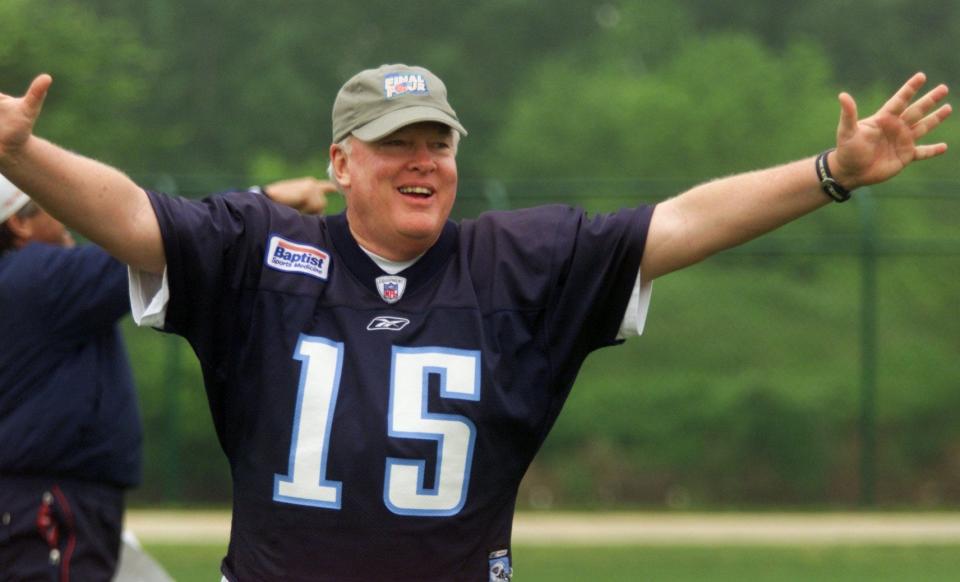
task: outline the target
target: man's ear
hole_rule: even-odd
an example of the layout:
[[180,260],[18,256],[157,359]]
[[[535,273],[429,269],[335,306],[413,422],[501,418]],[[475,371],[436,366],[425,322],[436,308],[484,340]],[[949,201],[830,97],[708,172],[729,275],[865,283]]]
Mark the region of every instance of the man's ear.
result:
[[330,148],[330,157],[335,179],[338,184],[342,189],[346,189],[350,187],[349,159],[343,148],[333,143]]
[[21,217],[14,213],[8,218],[6,223],[10,232],[12,233],[15,239],[15,246],[20,247],[31,239],[33,232],[33,227],[31,221],[27,218]]

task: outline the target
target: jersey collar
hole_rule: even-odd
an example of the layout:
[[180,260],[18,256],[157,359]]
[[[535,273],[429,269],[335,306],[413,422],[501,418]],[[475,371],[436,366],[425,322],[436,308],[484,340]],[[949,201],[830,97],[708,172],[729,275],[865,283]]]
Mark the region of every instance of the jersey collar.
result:
[[[340,263],[375,294],[380,295],[375,282],[377,278],[385,274],[357,243],[350,232],[345,212],[326,218],[331,239],[341,259]],[[457,249],[457,225],[449,219],[445,224],[438,240],[417,262],[397,274],[407,280],[406,294],[414,293],[440,271]]]

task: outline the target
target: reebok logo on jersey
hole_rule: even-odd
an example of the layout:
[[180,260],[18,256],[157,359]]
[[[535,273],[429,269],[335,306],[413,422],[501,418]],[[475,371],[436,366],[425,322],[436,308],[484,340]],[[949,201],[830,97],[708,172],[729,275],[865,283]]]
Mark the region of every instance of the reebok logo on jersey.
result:
[[401,299],[405,289],[406,281],[405,277],[395,276],[382,276],[376,278],[375,282],[382,299],[389,304],[395,303]]
[[385,316],[377,316],[368,323],[367,330],[374,331],[397,331],[401,330],[409,324],[410,320],[401,317]]
[[308,275],[323,280],[327,280],[330,260],[329,254],[318,248],[301,243],[290,241],[275,235],[270,238],[265,259],[266,265],[277,270]]
[[416,94],[424,95],[429,94],[425,79],[421,74],[411,73],[394,73],[384,77],[384,92],[387,100],[397,96]]

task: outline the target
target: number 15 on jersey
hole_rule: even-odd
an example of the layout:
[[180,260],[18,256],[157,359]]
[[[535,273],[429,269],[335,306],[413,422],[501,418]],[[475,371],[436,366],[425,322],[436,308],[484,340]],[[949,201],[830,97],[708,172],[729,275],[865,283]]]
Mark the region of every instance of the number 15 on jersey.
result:
[[[402,515],[433,517],[454,515],[462,509],[467,497],[477,427],[462,415],[431,413],[427,407],[429,376],[437,375],[440,386],[440,397],[470,401],[480,401],[480,352],[436,347],[407,348],[395,346],[392,351],[389,384],[390,390],[386,429],[390,438],[432,440],[437,445],[437,465],[435,483],[425,484],[426,460],[387,457],[385,463],[383,502],[391,512]],[[322,337],[301,335],[293,358],[302,362],[301,374],[290,449],[288,474],[274,476],[274,501],[341,510],[344,483],[327,479],[330,436],[340,385],[345,345]]]

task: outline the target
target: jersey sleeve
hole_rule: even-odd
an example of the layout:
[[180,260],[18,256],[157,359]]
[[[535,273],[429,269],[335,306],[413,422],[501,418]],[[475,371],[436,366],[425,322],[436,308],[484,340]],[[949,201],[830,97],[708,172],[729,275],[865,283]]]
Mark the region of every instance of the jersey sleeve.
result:
[[[634,290],[637,286],[639,269],[652,213],[652,207],[645,206],[613,213],[591,216],[574,208],[559,221],[554,246],[556,254],[553,258],[555,281],[549,303],[547,326],[551,347],[556,353],[583,355],[598,348],[619,343],[618,335]],[[642,288],[638,288],[638,300]]]
[[258,264],[263,252],[263,235],[270,227],[270,209],[262,202],[263,198],[244,192],[217,194],[199,201],[149,192],[162,234],[167,266],[165,275],[169,286],[169,299],[163,325],[163,330],[184,336],[193,346],[202,361],[208,361],[217,345],[226,345],[218,340],[233,333],[249,307],[241,304],[239,290],[255,286],[259,271],[251,266]]
[[472,244],[469,250],[477,281],[486,281],[492,272],[494,281],[480,285],[481,300],[495,310],[509,309],[541,314],[544,346],[560,369],[575,371],[585,356],[593,350],[620,342],[618,338],[634,289],[637,288],[637,310],[645,305],[646,295],[642,287],[637,287],[637,279],[653,208],[648,206],[591,216],[580,209],[555,205],[516,211],[488,213],[469,226]]

